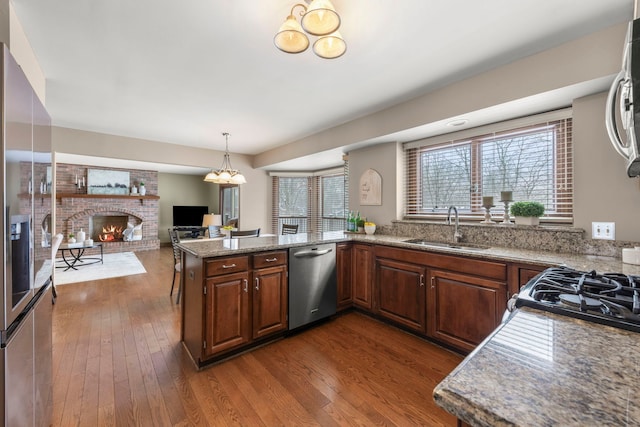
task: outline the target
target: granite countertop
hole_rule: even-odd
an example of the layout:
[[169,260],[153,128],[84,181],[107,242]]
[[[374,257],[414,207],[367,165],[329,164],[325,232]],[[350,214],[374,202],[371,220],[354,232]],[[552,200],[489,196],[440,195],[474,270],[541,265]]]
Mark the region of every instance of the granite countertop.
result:
[[590,271],[594,269],[600,273],[609,272],[640,275],[640,266],[624,264],[620,258],[526,250],[501,247],[492,247],[480,250],[474,249],[439,247],[429,247],[403,242],[413,237],[402,237],[387,235],[376,235],[350,234],[339,231],[323,233],[301,233],[290,235],[280,235],[264,237],[233,239],[199,239],[181,242],[179,246],[182,250],[198,257],[203,258],[281,249],[312,244],[347,241],[352,240],[375,244],[383,244],[396,247],[447,254],[471,256],[475,258],[547,266],[565,265],[574,269]]
[[640,334],[624,330],[525,307],[516,311],[509,321],[501,326],[477,348],[448,376],[434,390],[434,399],[437,404],[460,419],[475,426],[640,426],[640,408],[637,404],[637,389],[640,361]]

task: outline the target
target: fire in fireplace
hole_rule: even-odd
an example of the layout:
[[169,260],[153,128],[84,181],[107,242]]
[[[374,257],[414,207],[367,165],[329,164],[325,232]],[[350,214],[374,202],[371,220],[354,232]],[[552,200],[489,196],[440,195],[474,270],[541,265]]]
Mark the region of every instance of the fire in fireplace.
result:
[[95,241],[108,242],[123,241],[123,234],[127,227],[128,216],[124,215],[95,215],[91,218],[90,225],[90,234]]

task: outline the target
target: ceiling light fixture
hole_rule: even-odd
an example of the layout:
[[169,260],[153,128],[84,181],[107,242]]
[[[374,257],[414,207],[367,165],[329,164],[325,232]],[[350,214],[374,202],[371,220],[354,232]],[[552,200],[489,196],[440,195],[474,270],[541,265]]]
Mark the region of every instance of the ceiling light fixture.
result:
[[232,168],[230,158],[228,147],[228,139],[230,134],[227,131],[221,134],[224,135],[226,140],[226,145],[224,157],[222,165],[220,169],[215,171],[213,170],[205,176],[204,181],[221,184],[242,184],[246,183],[245,177],[237,170]]
[[[309,45],[309,39],[305,33],[320,37],[313,43],[313,50],[316,55],[326,59],[333,59],[342,56],[346,51],[346,43],[338,31],[341,21],[340,17],[329,0],[312,0],[308,7],[299,3],[293,6],[289,15],[279,29],[274,39],[275,46],[283,52],[295,54],[305,51]],[[302,7],[304,11],[300,12],[302,26],[296,19],[294,12],[295,7]]]
[[463,118],[464,119],[458,119],[450,121],[446,123],[447,126],[456,127],[462,126],[468,123],[468,120]]

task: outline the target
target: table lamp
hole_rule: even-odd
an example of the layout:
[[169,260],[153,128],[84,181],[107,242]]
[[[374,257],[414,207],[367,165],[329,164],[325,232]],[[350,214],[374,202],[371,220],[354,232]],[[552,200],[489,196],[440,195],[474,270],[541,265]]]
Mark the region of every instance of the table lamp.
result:
[[209,237],[214,237],[219,235],[220,231],[219,229],[222,224],[222,216],[218,214],[205,214],[203,217],[202,227],[206,227]]

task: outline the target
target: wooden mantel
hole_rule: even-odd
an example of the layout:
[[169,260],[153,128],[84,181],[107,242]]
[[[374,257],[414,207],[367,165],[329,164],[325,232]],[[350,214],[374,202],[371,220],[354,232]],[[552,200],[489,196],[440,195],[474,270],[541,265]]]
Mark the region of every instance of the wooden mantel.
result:
[[156,195],[123,195],[101,194],[70,193],[57,193],[55,198],[59,200],[71,198],[100,199],[138,199],[142,204],[146,200],[158,200],[161,198]]

